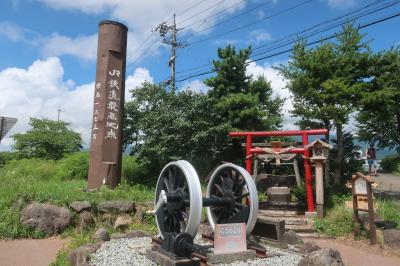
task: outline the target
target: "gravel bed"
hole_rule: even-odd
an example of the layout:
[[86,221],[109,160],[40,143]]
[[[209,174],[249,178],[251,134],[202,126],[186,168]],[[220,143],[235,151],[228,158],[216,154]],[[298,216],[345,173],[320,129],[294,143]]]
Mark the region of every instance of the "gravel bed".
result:
[[[146,258],[146,250],[151,247],[151,238],[147,237],[141,237],[143,238],[120,239],[112,240],[104,243],[91,257],[91,264],[98,266],[121,266],[128,265],[137,266],[158,265]],[[270,253],[278,253],[282,255],[269,258],[259,259],[261,258],[245,261],[240,261],[229,264],[219,264],[224,266],[238,265],[240,266],[249,265],[261,266],[259,265],[290,266],[294,266],[298,264],[302,257],[302,256],[296,253],[268,246],[266,246],[267,252]],[[195,244],[210,245],[210,243],[200,239],[201,238],[195,237]]]

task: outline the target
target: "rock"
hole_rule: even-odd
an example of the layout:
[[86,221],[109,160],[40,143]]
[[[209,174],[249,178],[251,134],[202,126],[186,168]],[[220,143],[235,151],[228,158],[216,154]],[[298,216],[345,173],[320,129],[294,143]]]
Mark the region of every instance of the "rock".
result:
[[302,253],[307,254],[308,254],[314,251],[319,250],[321,249],[315,241],[308,241],[310,242],[305,242],[300,249]]
[[106,213],[102,215],[99,215],[98,217],[100,222],[106,224],[108,226],[113,226],[114,224],[115,219],[115,215],[114,215],[110,213]]
[[124,234],[120,233],[116,233],[112,234],[110,238],[113,239],[131,238],[152,237],[152,234],[138,230],[134,230]]
[[147,232],[144,232],[140,230],[135,230],[131,231],[125,234],[125,238],[133,238],[144,237],[148,237],[152,236],[152,234]]
[[128,201],[107,201],[105,202],[100,202],[98,206],[99,211],[105,213],[113,213],[117,212],[122,213],[129,213],[133,211],[134,209],[134,202]]
[[84,211],[79,214],[79,228],[82,230],[90,227],[94,225],[95,224],[93,215],[89,212],[88,211]]
[[91,208],[91,203],[88,201],[74,201],[76,202],[71,202],[69,205],[73,210],[79,213],[79,212],[84,211],[89,211]]
[[132,222],[132,218],[128,215],[121,215],[123,216],[118,216],[115,222],[114,227],[116,229],[126,229]]
[[110,239],[110,237],[108,231],[104,228],[100,228],[94,233],[93,238],[93,239],[103,241],[109,241]]
[[89,260],[90,260],[89,255],[96,252],[97,250],[101,245],[101,243],[96,243],[94,244],[86,244],[74,250],[70,253],[68,257],[71,264],[71,265],[76,266],[88,266],[90,265]]
[[286,238],[288,244],[291,245],[299,245],[303,244],[303,241],[301,237],[296,233],[292,230],[287,231],[289,232],[284,233],[284,237]]
[[115,234],[111,234],[110,238],[115,240],[118,239],[126,238],[126,234],[120,233],[113,233]]
[[397,249],[400,249],[400,231],[395,229],[387,229],[389,230],[384,230],[383,233],[384,244],[389,247]]
[[48,204],[36,203],[32,203],[24,208],[21,213],[20,222],[25,226],[38,230],[45,232],[46,236],[54,235],[61,232],[70,224],[71,220],[71,214],[69,210],[65,208],[52,205]]
[[136,211],[134,216],[135,220],[141,223],[143,221],[144,217],[144,212],[143,208],[139,206],[139,207],[136,208]]
[[338,250],[334,249],[326,248],[314,251],[300,261],[298,265],[301,266],[344,266],[341,256]]

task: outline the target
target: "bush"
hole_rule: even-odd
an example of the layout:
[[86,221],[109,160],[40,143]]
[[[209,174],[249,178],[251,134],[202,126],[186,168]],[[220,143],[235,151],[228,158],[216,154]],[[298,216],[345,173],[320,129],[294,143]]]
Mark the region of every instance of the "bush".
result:
[[37,179],[48,179],[52,178],[55,174],[57,169],[55,161],[51,160],[46,160],[34,158],[30,159],[13,160],[6,164],[2,169],[2,178],[6,178],[8,176],[15,176],[28,178],[33,177]]
[[138,161],[138,159],[134,156],[123,155],[122,162],[122,178],[126,180],[127,182],[131,184],[142,183],[148,183],[154,180],[150,180],[148,176],[149,172],[146,166]]
[[88,173],[89,157],[88,152],[77,152],[62,159],[58,161],[57,167],[57,171],[55,177],[62,180],[81,179],[87,179]]
[[317,232],[323,233],[332,236],[345,236],[351,234],[353,230],[352,211],[345,208],[343,203],[339,205],[337,205],[332,209],[328,210],[326,217],[319,219],[315,219],[315,227]]
[[387,172],[400,172],[400,156],[398,155],[391,155],[393,156],[388,156],[383,159],[380,164],[384,171]]
[[16,153],[10,152],[0,152],[0,167],[1,167],[10,161],[11,161],[15,159],[17,159],[17,157]]

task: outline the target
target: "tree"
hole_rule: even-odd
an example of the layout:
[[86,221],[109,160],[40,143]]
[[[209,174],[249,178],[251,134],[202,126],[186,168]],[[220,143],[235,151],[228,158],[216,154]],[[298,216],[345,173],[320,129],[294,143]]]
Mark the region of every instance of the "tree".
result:
[[31,128],[25,133],[18,133],[13,135],[15,142],[12,149],[15,150],[20,158],[32,158],[32,157],[57,160],[63,157],[64,153],[71,153],[79,151],[82,147],[82,140],[80,135],[68,128],[69,124],[62,121],[54,121],[46,119],[42,119],[30,118],[30,123]]
[[141,161],[150,164],[154,173],[158,173],[161,167],[172,160],[183,159],[190,160],[203,175],[212,167],[211,163],[219,158],[218,146],[223,144],[222,142],[227,131],[227,123],[220,121],[210,99],[207,95],[186,90],[175,92],[169,92],[165,87],[155,84],[145,83],[132,91],[132,101],[126,103],[125,109],[124,136],[125,145],[133,145],[132,154],[138,154]]
[[400,47],[395,47],[387,51],[383,51],[377,54],[374,58],[373,73],[373,77],[371,81],[372,86],[366,91],[362,93],[362,106],[357,119],[359,123],[359,129],[358,134],[361,140],[373,143],[378,142],[378,147],[382,148],[386,147],[397,148],[397,152],[400,153],[400,66]]
[[282,119],[280,112],[283,100],[278,97],[272,98],[272,88],[270,82],[267,81],[265,77],[260,76],[255,79],[250,75],[246,74],[246,70],[247,62],[251,54],[251,48],[241,49],[238,53],[233,46],[228,45],[227,47],[218,49],[218,54],[219,60],[214,60],[213,63],[216,76],[205,80],[205,84],[211,88],[208,93],[209,97],[213,100],[216,108],[222,121],[229,122],[232,130],[269,130],[278,128],[281,125]]
[[342,180],[344,155],[343,142],[343,125],[347,123],[351,113],[356,110],[362,91],[366,91],[369,86],[368,78],[370,74],[371,52],[367,42],[363,41],[363,37],[353,25],[349,24],[344,26],[342,32],[337,35],[337,43],[322,43],[314,48],[306,49],[306,41],[299,41],[295,46],[288,65],[281,65],[279,69],[283,76],[288,79],[287,88],[293,93],[294,107],[293,115],[300,118],[299,124],[301,128],[320,127],[326,128],[328,132],[324,138],[329,141],[330,130],[334,127],[336,128],[337,150],[335,165],[335,176],[334,181],[337,185]]

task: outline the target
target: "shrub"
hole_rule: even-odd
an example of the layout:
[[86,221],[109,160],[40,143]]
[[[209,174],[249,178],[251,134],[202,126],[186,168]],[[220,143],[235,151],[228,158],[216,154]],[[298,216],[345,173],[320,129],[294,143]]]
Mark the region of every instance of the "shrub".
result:
[[383,159],[380,164],[384,171],[389,172],[400,172],[400,156],[398,155],[390,155],[392,156],[388,156]]
[[0,152],[0,167],[1,167],[10,161],[11,161],[15,159],[17,159],[17,157],[16,153],[10,152]]
[[62,159],[58,161],[57,168],[57,172],[55,177],[62,180],[81,179],[87,179],[88,173],[88,169],[89,159],[88,152],[77,152]]
[[51,160],[46,160],[40,159],[33,158],[29,159],[13,160],[8,163],[2,168],[2,173],[3,177],[8,176],[29,177],[33,177],[37,179],[50,179],[55,175],[56,171],[56,165],[55,161]]
[[317,231],[331,236],[345,236],[351,234],[353,230],[352,211],[347,209],[341,203],[340,205],[336,205],[333,209],[329,210],[325,218],[315,220],[315,227]]
[[149,172],[146,166],[138,161],[138,160],[135,156],[123,155],[122,162],[122,178],[126,180],[127,182],[131,184],[142,183],[148,183],[154,180],[149,180],[148,174]]

